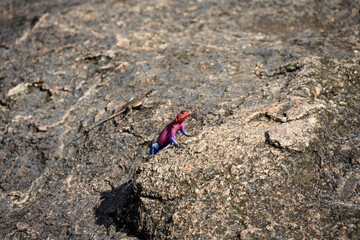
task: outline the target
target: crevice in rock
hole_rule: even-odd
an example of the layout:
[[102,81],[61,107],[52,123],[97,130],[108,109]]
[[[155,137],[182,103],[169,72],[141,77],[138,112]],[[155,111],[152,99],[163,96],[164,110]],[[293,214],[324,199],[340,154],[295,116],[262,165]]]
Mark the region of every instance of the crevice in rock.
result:
[[284,149],[281,145],[279,141],[270,139],[269,131],[266,131],[265,134],[265,143],[275,148],[279,149],[284,150]]
[[146,198],[151,200],[155,200],[159,201],[163,203],[167,201],[172,201],[176,199],[174,198],[165,198],[167,199],[160,197],[162,196],[157,196],[145,195],[141,195],[142,198]]
[[8,99],[3,98],[3,99],[0,100],[0,105],[5,107],[9,109],[10,109],[10,104]]
[[259,77],[260,78],[264,76],[272,78],[275,77],[282,75],[286,76],[286,75],[290,73],[292,74],[302,70],[302,69],[305,65],[304,63],[296,62],[292,62],[287,64],[277,67],[279,68],[274,69],[258,71],[255,71],[255,75]]
[[[267,112],[261,112],[252,117],[248,122],[255,121],[271,121],[276,122],[283,123],[287,122],[286,119],[283,119],[279,117],[272,115],[271,115]],[[286,118],[286,116],[283,117]]]
[[263,134],[265,134],[265,144],[269,145],[273,147],[281,150],[284,151],[291,153],[299,153],[302,152],[294,149],[290,149],[289,147],[283,147],[278,140],[271,139],[269,132],[270,131],[267,131]]
[[49,96],[50,98],[52,95],[51,89],[49,89],[44,86],[44,82],[42,81],[37,81],[39,82],[34,82],[31,84],[31,88],[32,87],[39,89],[41,91],[46,92]]
[[0,44],[0,48],[10,49],[10,46],[6,45],[8,44],[2,43]]

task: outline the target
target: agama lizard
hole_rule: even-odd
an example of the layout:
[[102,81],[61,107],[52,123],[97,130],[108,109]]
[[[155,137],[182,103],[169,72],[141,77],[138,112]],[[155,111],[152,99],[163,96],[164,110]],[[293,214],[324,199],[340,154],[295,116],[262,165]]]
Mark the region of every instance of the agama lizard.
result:
[[179,113],[174,120],[167,125],[162,131],[159,136],[156,143],[153,143],[150,150],[150,154],[149,157],[157,153],[164,148],[170,144],[175,144],[178,148],[179,144],[175,141],[175,136],[178,131],[181,131],[185,136],[189,137],[192,136],[188,134],[184,129],[184,122],[191,114],[190,110],[184,110]]
[[72,144],[74,142],[87,135],[90,131],[108,121],[125,112],[131,112],[132,110],[133,109],[138,108],[142,106],[147,102],[149,97],[158,91],[154,90],[156,89],[152,89],[145,94],[145,95],[135,98],[136,99],[131,98],[126,104],[122,106],[118,112],[116,112],[109,117],[96,123],[89,128],[83,131],[85,133],[73,140],[64,147],[65,148]]

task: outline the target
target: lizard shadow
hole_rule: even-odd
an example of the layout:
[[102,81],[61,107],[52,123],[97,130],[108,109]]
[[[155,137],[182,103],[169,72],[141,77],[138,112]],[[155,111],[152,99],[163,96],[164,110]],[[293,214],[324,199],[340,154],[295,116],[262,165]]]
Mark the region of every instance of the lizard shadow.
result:
[[96,217],[95,224],[99,225],[103,225],[107,230],[113,225],[118,233],[118,231],[124,232],[131,235],[131,233],[119,220],[117,215],[117,210],[124,208],[127,204],[134,196],[132,179],[116,188],[112,189],[113,190],[103,192],[100,197],[101,201],[100,205],[94,208],[95,216]]

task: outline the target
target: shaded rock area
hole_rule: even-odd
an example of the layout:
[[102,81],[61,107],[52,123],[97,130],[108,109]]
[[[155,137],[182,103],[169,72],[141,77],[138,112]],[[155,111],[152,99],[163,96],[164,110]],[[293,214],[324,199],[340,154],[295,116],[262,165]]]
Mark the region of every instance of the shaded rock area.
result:
[[[5,0],[0,3],[0,98],[0,235],[2,239],[276,239],[360,239],[360,81],[359,1],[289,1],[285,0],[261,1],[133,1],[97,0],[16,1]],[[155,141],[160,131],[183,109],[192,109],[192,115],[185,122],[186,130],[195,136],[188,138],[178,136],[179,148],[169,147],[147,160],[149,145]],[[157,91],[143,107],[122,115],[100,126],[67,148],[67,144],[95,122],[107,117],[133,97],[143,94],[154,87]]]

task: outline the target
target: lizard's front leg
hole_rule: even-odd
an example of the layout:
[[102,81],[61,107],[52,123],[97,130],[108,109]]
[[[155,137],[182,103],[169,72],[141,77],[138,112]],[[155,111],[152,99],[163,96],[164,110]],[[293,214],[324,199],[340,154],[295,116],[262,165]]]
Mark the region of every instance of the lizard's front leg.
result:
[[185,131],[184,127],[184,124],[183,122],[180,126],[180,130],[182,134],[188,137],[189,137],[193,136],[189,134]]
[[193,136],[189,134],[184,130],[181,130],[181,133],[186,136],[189,137]]
[[179,144],[176,142],[175,137],[176,136],[172,137],[169,139],[171,143],[172,144],[173,144],[177,147],[179,147]]
[[128,118],[130,114],[132,118],[132,107],[130,106],[128,106],[126,110],[125,118],[128,119]]

